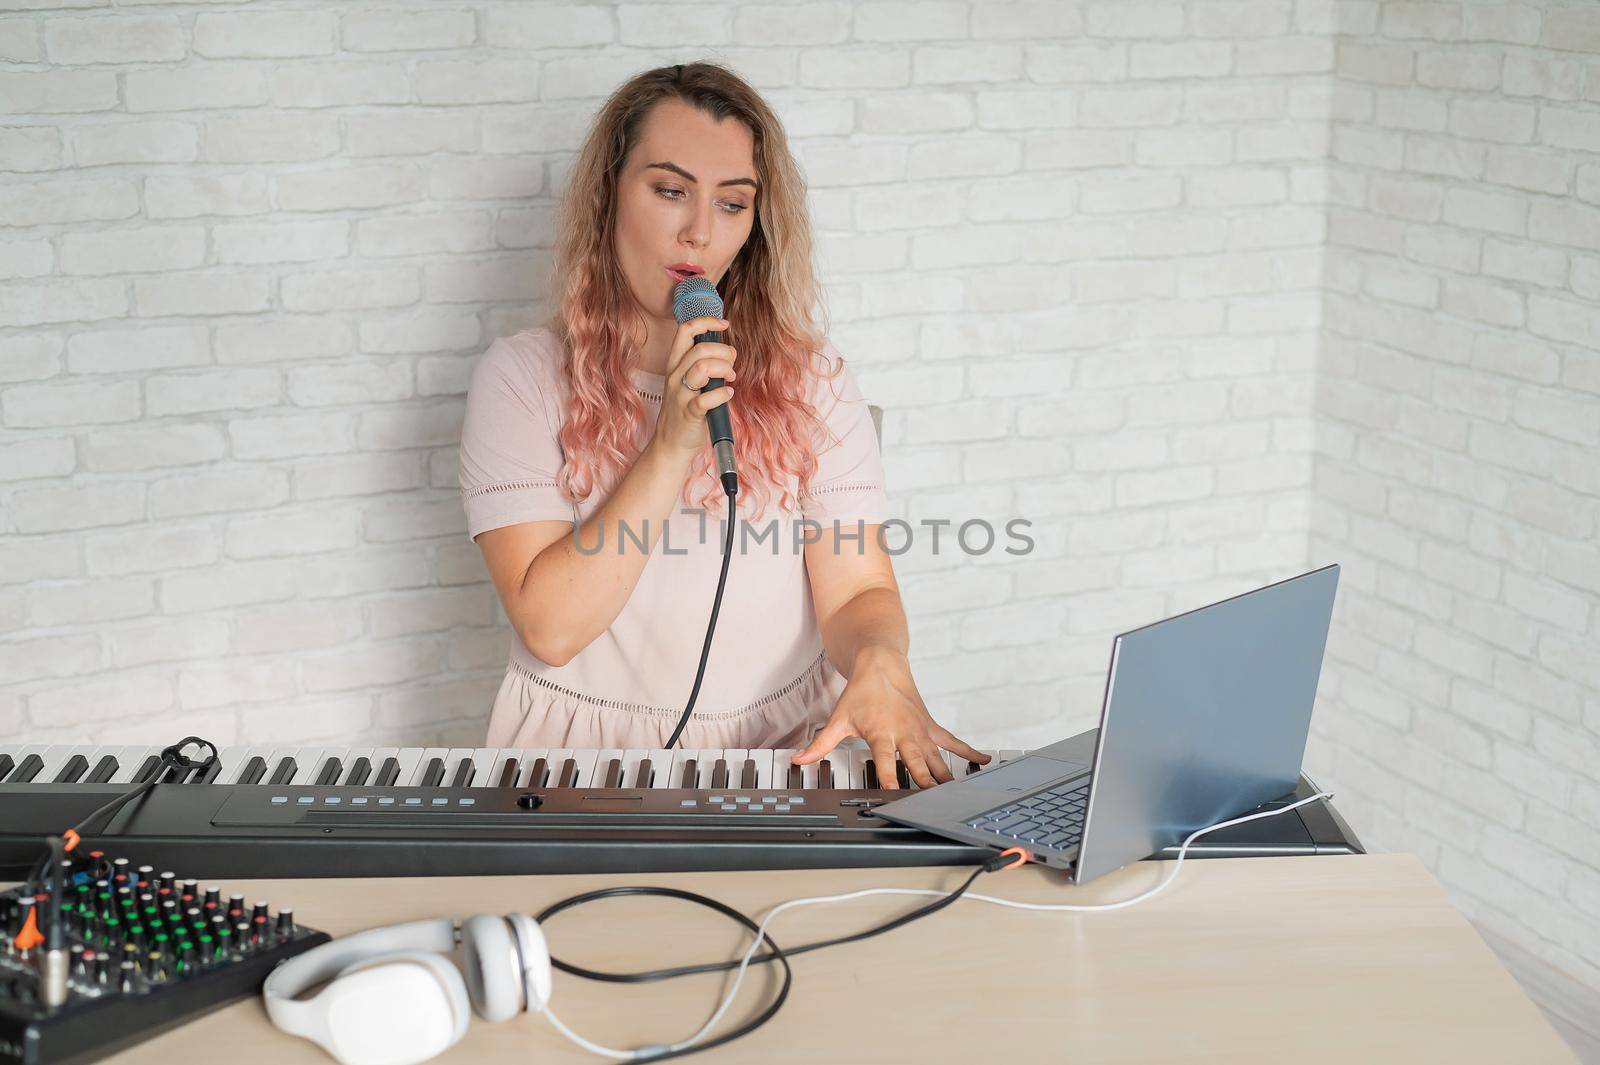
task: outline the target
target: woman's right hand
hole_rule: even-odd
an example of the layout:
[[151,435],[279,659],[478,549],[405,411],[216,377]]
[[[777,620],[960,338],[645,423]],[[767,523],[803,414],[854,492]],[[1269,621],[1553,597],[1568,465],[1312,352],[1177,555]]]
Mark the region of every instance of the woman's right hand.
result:
[[695,343],[694,337],[702,333],[725,330],[729,322],[710,316],[703,316],[681,323],[672,344],[660,408],[651,444],[673,453],[692,456],[708,445],[709,439],[705,424],[706,412],[728,401],[735,392],[730,383],[704,394],[698,390],[714,377],[731,383],[738,376],[732,365],[738,353],[727,344],[709,342]]

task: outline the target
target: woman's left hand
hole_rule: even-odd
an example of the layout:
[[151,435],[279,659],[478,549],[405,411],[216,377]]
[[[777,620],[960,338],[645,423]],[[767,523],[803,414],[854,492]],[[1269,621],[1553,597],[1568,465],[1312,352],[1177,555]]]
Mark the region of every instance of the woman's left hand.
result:
[[863,650],[854,664],[852,674],[828,722],[807,747],[792,758],[792,764],[804,765],[822,758],[848,736],[860,736],[868,745],[876,767],[879,788],[898,790],[894,757],[898,750],[911,779],[924,789],[953,778],[940,749],[947,749],[973,762],[984,763],[991,759],[952,734],[932,719],[914,683],[907,657],[895,649],[874,647]]

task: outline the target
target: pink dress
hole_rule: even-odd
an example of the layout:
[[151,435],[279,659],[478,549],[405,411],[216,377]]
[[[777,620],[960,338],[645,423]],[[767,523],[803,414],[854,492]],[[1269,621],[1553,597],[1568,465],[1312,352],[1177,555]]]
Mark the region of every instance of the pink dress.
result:
[[[816,434],[818,468],[798,513],[781,511],[773,498],[759,519],[751,519],[743,497],[738,508],[742,518],[702,687],[679,743],[684,748],[799,748],[825,723],[846,683],[822,650],[797,522],[801,517],[849,532],[887,519],[887,504],[880,456],[870,412],[849,367],[831,381],[816,376],[812,401],[828,432]],[[490,713],[485,745],[492,747],[662,748],[688,701],[722,562],[723,515],[688,508],[679,499],[626,605],[605,632],[561,667],[544,663],[513,636],[507,670]],[[555,519],[582,523],[604,504],[599,490],[577,507],[561,496],[556,481],[564,459],[557,435],[567,412],[560,343],[550,330],[539,328],[495,340],[476,363],[469,388],[460,451],[460,478],[469,536],[516,523]],[[634,386],[645,402],[645,433],[652,431],[664,381],[663,375],[633,371]],[[616,551],[616,528],[606,528],[603,551]],[[842,356],[826,341],[822,353],[833,366]]]

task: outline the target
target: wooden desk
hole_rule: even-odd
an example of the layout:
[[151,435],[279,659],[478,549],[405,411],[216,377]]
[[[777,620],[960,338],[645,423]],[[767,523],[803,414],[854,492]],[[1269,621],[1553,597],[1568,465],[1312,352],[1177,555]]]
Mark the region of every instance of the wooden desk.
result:
[[[754,1034],[691,1059],[722,1063],[947,1062],[1396,1062],[1573,1063],[1575,1058],[1414,855],[1192,860],[1165,894],[1126,910],[1087,914],[1027,912],[967,901],[881,937],[796,957],[792,996],[774,1020]],[[712,895],[754,916],[785,899],[879,885],[951,889],[967,869],[878,870],[370,880],[228,881],[223,886],[294,908],[301,922],[335,934],[427,916],[537,910],[557,899],[598,886],[631,883],[680,886]],[[629,898],[598,902],[553,918],[546,932],[556,956],[596,969],[641,969],[738,956],[743,931],[702,907],[665,899]],[[708,974],[637,986],[592,983],[557,973],[552,1006],[560,1019],[591,1040],[622,1048],[683,1038],[704,1023],[727,977]],[[320,1048],[271,1029],[259,1000],[252,998],[109,1059],[123,1065],[223,1059],[230,1065],[332,1061]],[[531,1014],[496,1026],[475,1018],[468,1036],[438,1062],[599,1062]],[[1132,895],[1156,882],[1167,863],[1143,862],[1078,889],[1037,866],[981,877],[973,890],[1029,902],[1107,901]],[[888,896],[786,911],[770,929],[781,946],[859,930],[926,900]],[[752,971],[719,1031],[752,1015],[776,985],[775,965]]]

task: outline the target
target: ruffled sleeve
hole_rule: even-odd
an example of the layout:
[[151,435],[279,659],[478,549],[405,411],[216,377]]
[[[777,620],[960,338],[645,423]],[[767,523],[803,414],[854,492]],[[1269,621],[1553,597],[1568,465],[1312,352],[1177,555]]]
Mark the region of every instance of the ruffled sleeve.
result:
[[470,538],[497,527],[542,520],[577,521],[576,507],[560,494],[557,478],[564,460],[557,437],[559,409],[550,393],[553,383],[539,359],[544,352],[527,348],[509,338],[497,338],[480,357],[472,373],[466,403],[459,455],[459,479]]
[[820,380],[814,405],[824,426],[815,441],[818,465],[808,488],[800,497],[801,516],[819,523],[883,523],[889,515],[880,450],[868,403],[861,392],[853,372],[833,345],[825,340],[823,354],[829,371],[844,364],[836,378]]

